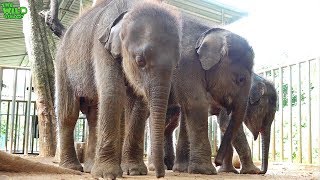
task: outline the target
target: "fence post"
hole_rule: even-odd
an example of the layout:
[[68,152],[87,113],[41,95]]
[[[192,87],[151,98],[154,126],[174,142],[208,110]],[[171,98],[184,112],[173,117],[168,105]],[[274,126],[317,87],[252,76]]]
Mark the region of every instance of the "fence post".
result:
[[10,141],[10,147],[9,151],[10,155],[12,153],[13,141],[14,124],[15,110],[16,97],[16,93],[17,77],[17,68],[15,68],[14,71],[14,75],[13,88],[13,92],[11,108],[11,124]]
[[318,134],[319,132],[318,137],[318,152],[319,166],[320,164],[320,58],[317,58],[317,72],[318,76],[317,74],[318,80],[318,110],[319,108],[318,115],[318,124],[319,128],[317,129],[319,129]]
[[[214,158],[217,154],[217,150],[218,152],[217,147],[218,147],[217,144],[218,144],[217,141],[217,127],[218,129],[217,125],[217,121],[213,120],[213,154]],[[213,117],[211,118],[213,119]]]
[[29,70],[29,75],[30,73],[29,80],[30,80],[29,85],[28,97],[27,104],[27,109],[26,126],[26,132],[24,142],[25,142],[24,153],[26,155],[28,154],[29,142],[29,135],[31,130],[29,124],[30,126],[30,115],[31,105],[32,89],[32,77],[31,70]]
[[280,123],[281,124],[280,127],[280,158],[282,162],[284,160],[284,156],[283,139],[283,68],[281,67],[279,67],[279,89],[280,87],[279,92],[279,111],[281,120]]
[[292,68],[290,64],[288,67],[289,71],[289,75],[288,90],[288,99],[289,115],[289,145],[290,147],[289,152],[290,152],[289,154],[289,158],[290,162],[293,162],[292,155]]
[[[2,121],[1,123],[2,115],[1,109],[2,99],[2,88],[3,84],[2,81],[3,83],[2,78],[2,76],[3,72],[2,74],[3,70],[1,66],[0,69],[0,127],[1,129],[1,125]],[[0,133],[0,141],[1,139],[1,131]]]
[[298,144],[298,151],[299,163],[302,163],[302,141],[301,124],[302,126],[301,117],[301,67],[301,63],[296,64],[298,65],[298,83],[299,81],[298,86],[297,98],[298,112],[298,117],[299,121],[298,128],[299,139]]
[[[272,124],[272,137],[271,141],[272,145],[272,156],[274,162],[276,158],[275,145],[275,119]],[[271,73],[272,82],[275,83],[275,77],[274,68],[273,70],[272,68]]]
[[307,117],[308,135],[308,163],[312,164],[312,136],[311,132],[312,132],[311,128],[311,124],[312,120],[311,119],[311,98],[310,81],[310,60],[309,60],[305,63],[307,63],[307,110]]

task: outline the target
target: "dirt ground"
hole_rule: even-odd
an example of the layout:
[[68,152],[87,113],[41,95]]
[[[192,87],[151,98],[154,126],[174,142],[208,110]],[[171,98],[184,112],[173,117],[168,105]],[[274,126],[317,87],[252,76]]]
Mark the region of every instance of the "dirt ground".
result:
[[[220,173],[217,175],[200,175],[184,173],[177,173],[170,171],[166,171],[166,175],[164,179],[172,180],[179,179],[187,180],[202,179],[217,179],[221,180],[228,179],[291,179],[297,179],[301,180],[307,179],[320,180],[320,166],[302,165],[298,165],[287,163],[272,163],[271,161],[267,174],[263,175],[242,175],[230,173]],[[83,175],[70,175],[48,174],[36,174],[18,173],[14,173],[0,172],[0,180],[24,180],[28,179],[43,180],[55,179],[53,180],[84,179],[96,179],[87,173],[83,173]],[[123,178],[118,179],[137,179],[141,180],[150,179],[156,179],[154,172],[150,172],[145,176],[132,176],[124,175]],[[25,158],[36,161],[49,164],[58,165],[53,163],[52,164],[53,158],[45,158],[30,156],[27,157],[23,156]],[[257,166],[260,167],[260,163],[256,163]]]

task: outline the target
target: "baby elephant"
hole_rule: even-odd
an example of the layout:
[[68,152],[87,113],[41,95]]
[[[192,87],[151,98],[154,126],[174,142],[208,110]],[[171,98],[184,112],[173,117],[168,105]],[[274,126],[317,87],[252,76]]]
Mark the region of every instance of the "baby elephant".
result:
[[[77,19],[68,29],[62,39],[58,48],[55,62],[56,74],[56,100],[60,156],[60,166],[81,171],[90,171],[95,176],[114,179],[122,176],[123,172],[120,166],[121,158],[121,123],[124,107],[126,103],[126,84],[134,89],[134,94],[141,97],[148,106],[146,106],[150,112],[150,118],[153,122],[150,127],[153,131],[153,139],[159,140],[151,142],[154,149],[154,163],[157,177],[163,177],[165,174],[163,158],[163,133],[172,73],[180,58],[181,23],[176,13],[163,4],[137,0],[118,0],[120,1],[102,2]],[[83,168],[76,156],[73,135],[74,128],[79,115],[79,110],[85,111],[89,125],[88,152],[95,152],[86,158],[92,160],[85,163]],[[134,169],[140,164],[130,163],[130,168]]]
[[[270,134],[272,122],[273,122],[276,110],[277,94],[276,90],[273,84],[265,79],[261,77],[256,74],[253,74],[252,79],[252,85],[250,91],[248,105],[244,123],[253,134],[255,141],[257,138],[260,132],[261,133],[262,141],[262,164],[261,173],[266,173],[268,166],[268,159],[270,139]],[[254,173],[255,170],[250,153],[250,148],[243,130],[242,126],[238,131],[237,135],[233,141],[233,145],[236,149],[239,155],[242,165],[241,173]],[[232,148],[228,150],[227,155],[224,160],[222,167],[218,170],[221,172],[237,172],[233,166],[232,161],[233,150]],[[229,120],[228,113],[223,109],[220,112],[218,120],[221,129],[223,133],[228,126]]]

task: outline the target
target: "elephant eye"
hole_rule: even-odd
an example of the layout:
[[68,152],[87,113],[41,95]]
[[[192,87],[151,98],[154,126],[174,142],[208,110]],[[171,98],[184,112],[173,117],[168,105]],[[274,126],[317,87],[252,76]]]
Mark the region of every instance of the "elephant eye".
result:
[[135,58],[135,60],[138,66],[141,68],[145,67],[146,63],[145,58],[143,56],[139,55],[138,54]]
[[236,84],[240,86],[243,86],[246,80],[246,77],[243,75],[239,75],[236,80]]

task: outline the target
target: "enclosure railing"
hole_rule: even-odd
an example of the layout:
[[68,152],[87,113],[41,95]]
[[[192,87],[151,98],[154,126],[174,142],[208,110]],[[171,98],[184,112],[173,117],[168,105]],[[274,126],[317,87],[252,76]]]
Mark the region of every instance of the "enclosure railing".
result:
[[[35,102],[31,100],[32,98],[32,79],[31,73],[29,68],[19,67],[12,67],[0,66],[0,141],[0,148],[5,145],[5,149],[11,153],[28,153],[29,143],[29,132],[31,132],[30,122],[30,118],[36,113],[30,114],[32,107],[35,111]],[[31,144],[33,145],[33,140]]]
[[[278,108],[274,122],[272,126],[271,141],[271,158],[275,161],[285,161],[310,164],[315,163],[320,163],[320,58],[316,58],[294,63],[293,63],[259,71],[258,74],[259,74],[273,82],[278,92]],[[260,154],[260,149],[257,153]]]
[[[270,159],[274,161],[286,161],[296,163],[320,164],[320,58],[312,59],[276,67],[257,71],[258,74],[273,82],[277,90],[278,96],[277,112],[272,127],[270,149]],[[30,69],[17,67],[6,67],[0,66],[0,149],[9,151],[11,153],[34,153],[38,151],[38,132],[35,98],[32,86],[32,80]],[[211,144],[213,157],[216,154],[220,140],[220,135],[219,128],[216,122],[216,117],[208,117],[208,122],[209,139]],[[85,116],[81,115],[74,131],[75,141],[82,142],[86,140],[88,130]],[[260,161],[261,153],[261,149],[260,136],[256,142],[254,141],[250,132],[245,128],[248,140],[251,147],[253,158]],[[177,140],[178,134],[177,129],[174,133],[174,144]],[[149,143],[145,142],[145,147],[149,146]],[[144,149],[146,154],[147,148]]]

